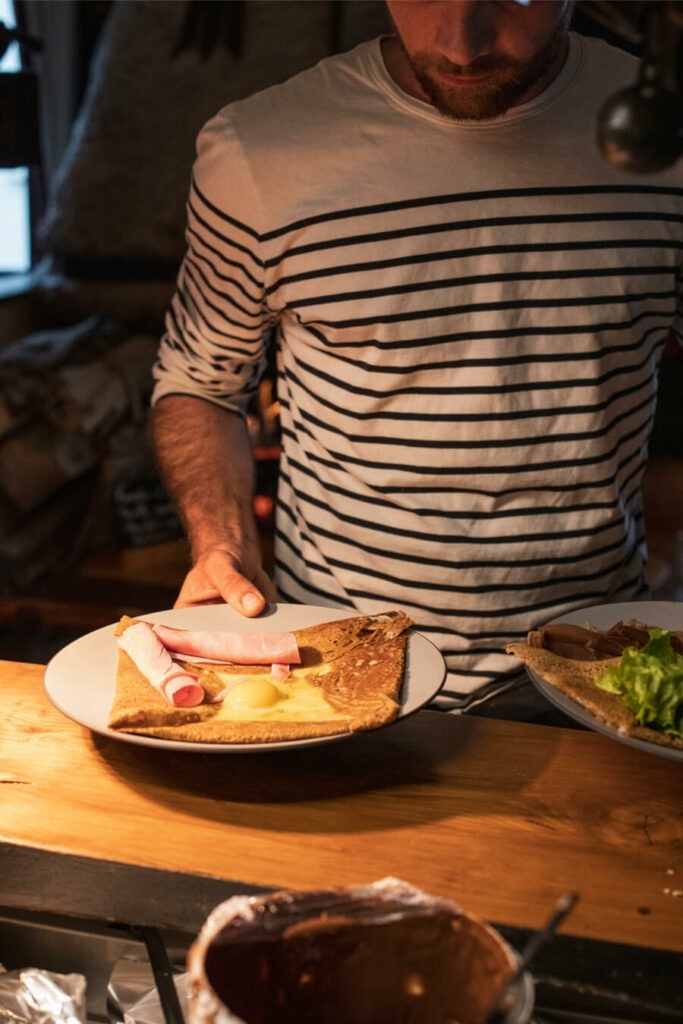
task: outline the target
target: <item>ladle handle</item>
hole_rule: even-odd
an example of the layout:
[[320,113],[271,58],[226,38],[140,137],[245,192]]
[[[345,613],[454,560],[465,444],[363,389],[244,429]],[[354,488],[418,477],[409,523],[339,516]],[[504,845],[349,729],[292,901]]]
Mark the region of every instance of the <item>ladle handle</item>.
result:
[[554,936],[556,930],[572,910],[579,898],[578,893],[570,892],[559,899],[555,909],[544,927],[533,934],[520,954],[520,963],[516,976],[520,976],[537,954]]
[[505,1014],[503,1008],[508,994],[511,988],[520,978],[538,953],[554,936],[556,930],[565,919],[578,901],[579,895],[575,891],[566,894],[559,899],[553,912],[544,927],[533,934],[520,954],[517,969],[504,983],[492,1006],[486,1019],[486,1024],[503,1024]]

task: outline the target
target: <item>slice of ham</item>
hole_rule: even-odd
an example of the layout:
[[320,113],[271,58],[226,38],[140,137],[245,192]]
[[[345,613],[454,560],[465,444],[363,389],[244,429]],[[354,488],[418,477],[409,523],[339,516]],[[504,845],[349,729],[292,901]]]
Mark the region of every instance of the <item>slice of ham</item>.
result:
[[180,630],[157,623],[153,625],[154,632],[165,648],[170,651],[189,657],[195,657],[238,664],[300,664],[301,660],[295,636],[290,632],[252,633],[242,633],[222,631],[198,631]]
[[128,627],[117,639],[119,646],[127,653],[141,673],[164,697],[167,701],[177,707],[194,707],[203,702],[205,694],[196,677],[176,664],[149,624],[142,622],[138,622]]

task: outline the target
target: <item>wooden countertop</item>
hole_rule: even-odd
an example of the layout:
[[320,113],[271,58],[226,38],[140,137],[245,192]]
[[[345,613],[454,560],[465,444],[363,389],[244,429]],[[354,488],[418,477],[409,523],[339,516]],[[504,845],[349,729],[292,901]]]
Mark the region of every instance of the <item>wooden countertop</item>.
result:
[[[136,746],[99,736],[66,719],[44,697],[42,666],[0,661],[3,714],[0,720],[0,866],[11,850],[25,857],[84,858],[83,863],[180,873],[185,879],[226,880],[233,891],[359,883],[393,874],[432,893],[448,896],[490,921],[525,928],[539,928],[561,894],[578,889],[582,898],[563,930],[582,937],[683,952],[683,764],[634,750],[592,732],[424,712],[382,731],[298,751],[235,755],[182,753]],[[0,867],[0,901],[17,906],[16,878]]]

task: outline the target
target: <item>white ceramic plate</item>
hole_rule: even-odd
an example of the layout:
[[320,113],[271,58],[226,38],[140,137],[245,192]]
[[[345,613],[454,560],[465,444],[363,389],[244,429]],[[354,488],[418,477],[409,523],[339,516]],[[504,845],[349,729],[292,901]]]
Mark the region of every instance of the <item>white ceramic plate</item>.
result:
[[[240,753],[301,747],[348,738],[349,733],[273,743],[238,744],[214,744],[161,739],[124,733],[106,727],[115,691],[118,648],[111,625],[92,632],[74,641],[55,655],[47,665],[44,684],[48,698],[63,714],[93,731],[127,743],[178,750]],[[168,610],[141,616],[143,620],[168,624],[179,628],[246,632],[287,631],[351,616],[359,613],[335,608],[301,605],[272,605],[256,619],[246,619],[225,604]],[[441,652],[424,636],[413,631],[408,637],[406,670],[401,696],[399,719],[416,712],[434,697],[443,684],[446,668]]]
[[[552,621],[584,626],[591,625],[599,629],[607,629],[621,620],[625,621],[636,620],[648,625],[674,630],[683,630],[683,603],[675,602],[650,601],[643,602],[619,603],[582,608]],[[624,734],[595,716],[580,704],[549,683],[531,669],[526,669],[533,683],[547,699],[570,717],[585,726],[631,747],[664,757],[683,761],[683,750],[654,743]]]

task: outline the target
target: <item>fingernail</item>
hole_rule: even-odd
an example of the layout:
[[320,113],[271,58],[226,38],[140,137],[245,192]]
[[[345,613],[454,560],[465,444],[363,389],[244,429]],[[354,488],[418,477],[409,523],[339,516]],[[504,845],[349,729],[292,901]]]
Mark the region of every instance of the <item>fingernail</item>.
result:
[[261,607],[261,600],[253,593],[247,593],[242,600],[242,606],[245,612],[250,613],[257,612]]

